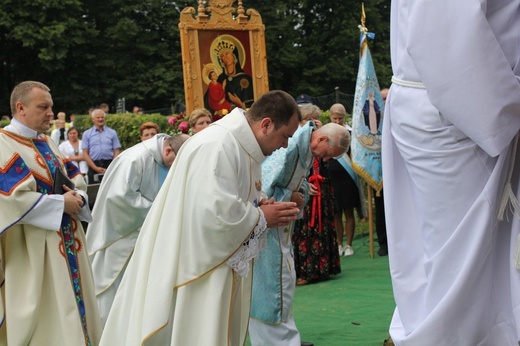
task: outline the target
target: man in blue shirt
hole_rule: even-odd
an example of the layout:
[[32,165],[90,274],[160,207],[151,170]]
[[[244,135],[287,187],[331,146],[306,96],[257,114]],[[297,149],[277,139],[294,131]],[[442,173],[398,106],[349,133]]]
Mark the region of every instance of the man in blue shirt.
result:
[[105,112],[100,109],[95,109],[91,115],[94,125],[94,126],[83,133],[82,140],[82,144],[83,156],[89,167],[88,174],[88,180],[89,184],[101,182],[101,176],[105,173],[106,169],[115,157],[119,155],[121,146],[116,131],[109,127],[105,126]]

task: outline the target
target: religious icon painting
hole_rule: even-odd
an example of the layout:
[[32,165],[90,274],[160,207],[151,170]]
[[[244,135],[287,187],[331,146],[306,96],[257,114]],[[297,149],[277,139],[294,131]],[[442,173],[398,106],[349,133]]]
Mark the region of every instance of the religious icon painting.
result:
[[214,115],[221,117],[236,107],[245,109],[249,108],[256,98],[268,91],[267,61],[265,47],[265,29],[259,13],[253,9],[245,10],[240,0],[237,7],[233,6],[234,0],[209,0],[206,8],[204,4],[199,4],[199,8],[187,7],[182,11],[179,25],[181,40],[186,107],[187,114],[196,108],[206,108]]
[[235,32],[199,31],[199,48],[200,52],[204,97],[204,104],[206,109],[210,110],[213,114],[224,111],[225,114],[235,107],[246,109],[250,107],[254,100],[254,96],[253,83],[251,75],[251,62],[249,50],[244,48],[250,46],[249,41],[249,34],[246,32]]

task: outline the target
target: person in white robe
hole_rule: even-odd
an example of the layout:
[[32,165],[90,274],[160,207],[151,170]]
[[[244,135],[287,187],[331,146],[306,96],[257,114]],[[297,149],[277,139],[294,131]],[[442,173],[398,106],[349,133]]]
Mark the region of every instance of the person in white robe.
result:
[[162,184],[181,146],[190,136],[183,134],[178,134],[171,136],[164,134],[159,134],[126,150],[113,161],[107,170],[99,188],[97,199],[92,212],[93,220],[88,226],[86,236],[89,259],[92,265],[98,305],[102,323],[104,325],[124,271],[133,251],[135,243],[141,227]]
[[[13,118],[10,124],[0,131],[0,345],[97,345],[101,336],[101,325],[95,300],[93,279],[85,247],[84,231],[80,221],[92,221],[87,201],[85,181],[76,166],[64,160],[56,144],[44,133],[49,129],[53,114],[52,109],[53,103],[49,88],[40,82],[26,81],[15,86],[11,95],[11,107]],[[67,189],[61,194],[55,178],[59,169],[75,184],[76,190]]]
[[396,345],[434,345],[452,346],[517,345],[520,339],[520,274],[514,267],[514,250],[519,232],[518,209],[519,157],[516,148],[520,126],[520,0],[482,0],[434,1],[394,0],[391,11],[391,52],[394,77],[387,100],[383,127],[382,152],[390,269],[396,306],[390,328],[391,337]]
[[[283,345],[290,346],[301,346],[300,335],[296,326],[292,312],[292,305],[296,281],[296,276],[292,243],[292,233],[293,224],[270,228],[267,233],[267,248],[255,260],[253,280],[253,297],[249,330],[250,339],[253,346]],[[310,185],[306,179],[311,167],[313,157],[321,158],[324,162],[343,155],[350,145],[350,133],[345,127],[334,123],[330,123],[316,129],[314,122],[310,121],[300,127],[291,139],[287,148],[282,148],[276,151],[262,163],[262,184],[268,197],[280,202],[293,201],[302,209],[308,199]],[[311,192],[316,193],[315,189]]]
[[271,91],[258,98],[247,112],[237,108],[225,117],[189,139],[182,147],[142,226],[132,255],[117,293],[102,336],[101,345],[180,345],[244,345],[246,338],[251,296],[250,262],[265,245],[265,231],[267,227],[285,225],[295,220],[299,210],[294,202],[279,203],[263,198],[260,163],[277,148],[287,146],[288,140],[296,130],[301,116],[294,99],[284,91]]

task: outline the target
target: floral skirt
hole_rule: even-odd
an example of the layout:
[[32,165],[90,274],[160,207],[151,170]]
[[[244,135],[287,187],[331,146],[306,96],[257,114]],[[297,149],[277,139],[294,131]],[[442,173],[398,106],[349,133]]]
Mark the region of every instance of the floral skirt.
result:
[[[334,204],[333,189],[329,177],[325,177],[325,181],[321,183],[322,194],[321,201],[321,213],[318,212],[318,201],[314,201],[317,197],[311,197],[304,209],[304,213],[302,219],[296,221],[292,238],[293,243],[296,274],[298,280],[304,280],[310,283],[329,279],[332,276],[341,272],[341,266],[336,235],[336,231],[334,221]],[[319,220],[321,215],[321,227]]]

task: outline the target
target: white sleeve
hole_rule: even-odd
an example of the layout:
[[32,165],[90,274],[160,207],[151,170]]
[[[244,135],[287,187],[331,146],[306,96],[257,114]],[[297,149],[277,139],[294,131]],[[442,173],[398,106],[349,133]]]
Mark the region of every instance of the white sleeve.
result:
[[90,209],[88,200],[88,196],[86,192],[82,190],[76,190],[84,199],[85,202],[80,211],[78,214],[78,218],[82,221],[90,223],[92,222],[92,214]]
[[51,194],[53,195],[43,195],[34,208],[29,211],[19,222],[23,224],[29,224],[43,229],[52,230],[59,230],[61,226],[61,223],[64,210],[64,197],[60,195]]

